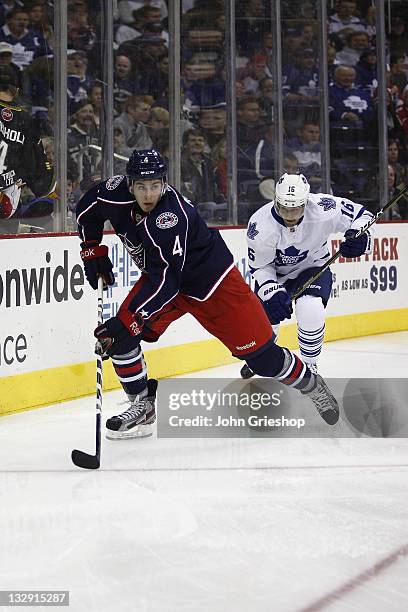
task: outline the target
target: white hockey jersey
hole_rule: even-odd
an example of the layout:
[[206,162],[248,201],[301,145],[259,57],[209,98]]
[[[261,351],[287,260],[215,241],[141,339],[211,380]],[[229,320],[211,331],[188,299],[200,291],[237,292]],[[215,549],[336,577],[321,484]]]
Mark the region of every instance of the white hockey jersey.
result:
[[[330,235],[337,232],[344,232],[350,229],[360,229],[374,216],[362,206],[347,199],[325,194],[310,194],[301,220],[295,227],[286,227],[282,219],[277,213],[272,201],[259,209],[250,218],[247,231],[248,257],[252,274],[259,286],[269,282],[283,283],[287,280],[296,278],[304,270],[314,267],[321,267],[331,255],[327,242]],[[372,227],[367,232],[369,236],[366,252],[370,252],[372,240]]]

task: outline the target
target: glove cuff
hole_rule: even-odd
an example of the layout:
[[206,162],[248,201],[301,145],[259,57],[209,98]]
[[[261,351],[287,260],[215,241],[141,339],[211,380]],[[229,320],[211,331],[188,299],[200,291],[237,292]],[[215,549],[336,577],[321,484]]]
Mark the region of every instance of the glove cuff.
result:
[[273,295],[277,293],[282,291],[286,292],[286,289],[282,285],[277,282],[267,282],[258,289],[257,294],[260,299],[264,302],[270,300]]
[[106,245],[99,245],[97,241],[89,241],[81,243],[81,248],[80,255],[82,260],[85,261],[101,257],[108,256],[109,250]]
[[142,333],[144,323],[142,317],[136,313],[131,313],[126,310],[123,311],[119,310],[117,317],[127,329],[132,336],[136,336]]

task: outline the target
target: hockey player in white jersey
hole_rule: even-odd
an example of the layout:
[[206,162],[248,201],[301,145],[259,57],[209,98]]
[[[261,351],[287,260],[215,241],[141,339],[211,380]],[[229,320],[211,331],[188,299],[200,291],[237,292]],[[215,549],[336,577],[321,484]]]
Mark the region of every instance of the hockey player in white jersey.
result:
[[[324,265],[331,255],[327,242],[330,235],[337,232],[344,232],[344,240],[339,248],[343,257],[357,257],[370,252],[372,239],[371,231],[367,231],[357,238],[353,238],[356,232],[373,217],[364,207],[347,199],[325,194],[311,194],[309,184],[303,175],[285,173],[277,182],[274,200],[257,210],[249,220],[247,232],[248,256],[252,275],[255,280],[255,290],[263,305],[276,335],[281,321],[291,318],[293,312],[291,296]],[[325,330],[325,309],[330,296],[333,275],[328,267],[314,283],[309,286],[295,302],[299,346],[302,360],[317,373],[317,361],[322,349]],[[252,371],[245,365],[240,373],[245,378],[251,377]]]

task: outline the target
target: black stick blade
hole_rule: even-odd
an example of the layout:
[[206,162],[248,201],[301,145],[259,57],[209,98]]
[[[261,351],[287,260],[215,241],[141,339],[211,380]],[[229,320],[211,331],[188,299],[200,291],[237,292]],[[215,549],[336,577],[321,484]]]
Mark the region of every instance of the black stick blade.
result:
[[74,449],[71,454],[72,462],[78,467],[86,469],[99,469],[100,465],[100,459],[98,455],[91,455],[79,450]]

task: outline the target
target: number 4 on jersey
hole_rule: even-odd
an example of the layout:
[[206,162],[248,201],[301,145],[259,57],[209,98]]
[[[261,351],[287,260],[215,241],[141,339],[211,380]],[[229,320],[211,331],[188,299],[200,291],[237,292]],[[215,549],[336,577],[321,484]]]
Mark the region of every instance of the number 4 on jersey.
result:
[[174,255],[178,255],[182,256],[183,254],[183,250],[180,243],[180,237],[178,234],[175,239],[172,254]]

